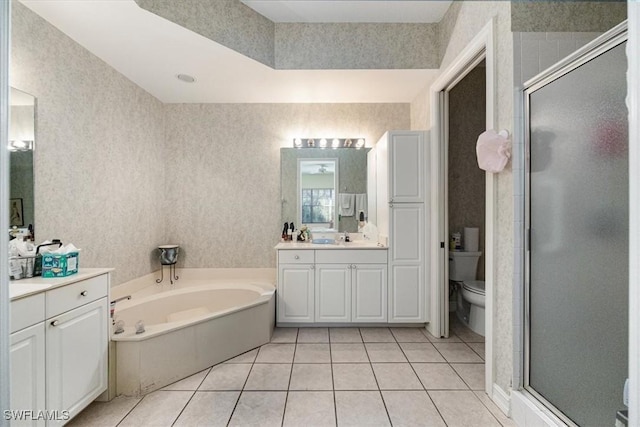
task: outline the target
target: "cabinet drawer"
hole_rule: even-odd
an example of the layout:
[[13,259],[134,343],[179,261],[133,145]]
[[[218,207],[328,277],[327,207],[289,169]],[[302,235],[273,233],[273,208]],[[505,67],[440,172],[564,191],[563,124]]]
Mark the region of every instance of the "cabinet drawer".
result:
[[341,249],[339,250],[327,250],[317,251],[316,256],[316,263],[333,263],[356,264],[364,264],[368,263],[381,264],[387,264],[387,249]]
[[45,293],[43,292],[38,294],[12,301],[10,306],[11,310],[11,333],[25,328],[45,320]]
[[108,295],[108,276],[107,274],[81,281],[46,292],[46,318],[50,318]]
[[314,263],[314,250],[306,250],[278,250],[279,263],[296,264],[305,264]]

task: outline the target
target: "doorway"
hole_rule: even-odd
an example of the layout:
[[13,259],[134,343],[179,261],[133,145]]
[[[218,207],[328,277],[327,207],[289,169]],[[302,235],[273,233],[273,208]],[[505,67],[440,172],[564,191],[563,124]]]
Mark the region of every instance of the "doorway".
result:
[[[449,316],[448,320],[463,324],[484,337],[484,316],[480,319],[476,318],[479,311],[484,312],[484,305],[470,304],[463,296],[463,279],[467,286],[474,286],[473,290],[465,290],[465,296],[472,292],[473,299],[484,300],[484,291],[480,285],[485,279],[484,235],[485,231],[485,172],[478,168],[475,146],[478,135],[486,130],[486,60],[482,61],[469,70],[465,76],[453,86],[444,91],[446,113],[445,126],[446,164],[445,203],[446,229],[444,234],[448,239],[448,261],[457,265],[457,275],[452,275],[451,269],[449,273],[448,308]],[[476,285],[470,282],[477,281]],[[452,328],[450,322],[448,328]]]

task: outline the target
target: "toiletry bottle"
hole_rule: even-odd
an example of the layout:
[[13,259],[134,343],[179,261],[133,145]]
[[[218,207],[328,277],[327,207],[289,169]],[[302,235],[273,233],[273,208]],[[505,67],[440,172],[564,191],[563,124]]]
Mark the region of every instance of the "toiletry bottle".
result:
[[289,225],[290,236],[290,240],[293,241],[295,240],[295,234],[296,236],[294,224],[292,221]]
[[286,222],[285,221],[282,233],[282,240],[285,241],[288,239],[288,223]]

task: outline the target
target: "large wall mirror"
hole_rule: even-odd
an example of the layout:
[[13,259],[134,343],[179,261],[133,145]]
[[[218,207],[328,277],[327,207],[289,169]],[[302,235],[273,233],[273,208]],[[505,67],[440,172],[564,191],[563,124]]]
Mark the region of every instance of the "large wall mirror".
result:
[[11,87],[10,98],[10,120],[8,148],[10,152],[10,226],[24,229],[23,235],[30,225],[34,226],[35,211],[34,206],[34,184],[33,151],[35,147],[35,114],[36,100],[34,96]]
[[358,210],[362,208],[367,216],[367,154],[370,148],[356,149],[352,148],[323,149],[319,148],[281,148],[281,192],[282,212],[281,223],[293,221],[297,229],[304,224],[311,228],[331,228],[343,232],[358,232]]

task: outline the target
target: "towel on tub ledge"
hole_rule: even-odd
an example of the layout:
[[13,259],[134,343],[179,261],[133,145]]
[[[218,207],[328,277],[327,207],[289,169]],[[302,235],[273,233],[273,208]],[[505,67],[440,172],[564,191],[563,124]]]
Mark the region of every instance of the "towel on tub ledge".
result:
[[339,214],[344,217],[353,216],[355,212],[355,194],[349,193],[340,193],[339,196]]
[[366,192],[361,194],[355,194],[355,203],[356,215],[359,215],[360,211],[364,212],[365,217],[368,217],[367,212],[368,207],[367,200],[367,196]]

